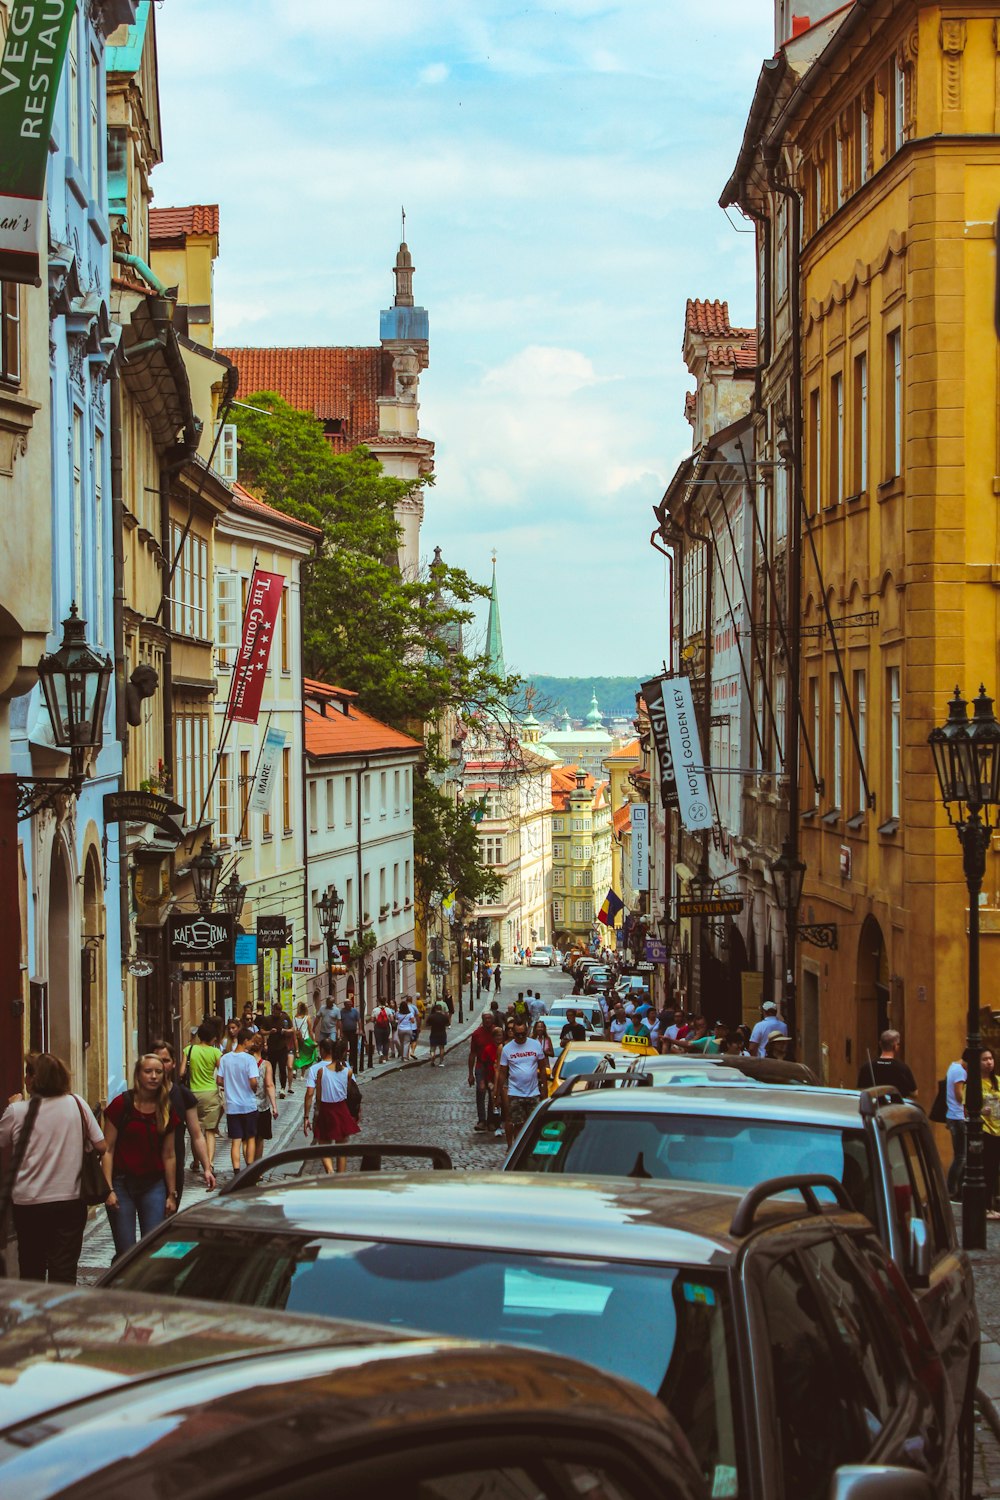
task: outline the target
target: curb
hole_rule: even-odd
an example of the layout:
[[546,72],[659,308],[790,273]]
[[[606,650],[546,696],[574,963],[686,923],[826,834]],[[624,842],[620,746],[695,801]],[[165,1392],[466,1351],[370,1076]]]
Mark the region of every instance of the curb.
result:
[[[357,1076],[359,1084],[363,1089],[366,1081],[391,1075],[398,1071],[410,1070],[427,1065],[431,1060],[428,1052],[426,1056],[410,1060],[397,1060],[388,1065],[380,1067],[377,1063],[365,1068],[364,1072]],[[463,1028],[444,1048],[444,1056],[448,1055],[470,1037],[479,1022],[475,1017],[458,1024]]]

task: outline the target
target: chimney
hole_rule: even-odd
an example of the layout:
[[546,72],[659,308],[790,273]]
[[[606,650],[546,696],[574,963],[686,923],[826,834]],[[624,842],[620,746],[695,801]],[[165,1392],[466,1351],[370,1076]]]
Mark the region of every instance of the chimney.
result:
[[813,23],[808,16],[800,16],[792,14],[792,38],[794,39],[810,29]]

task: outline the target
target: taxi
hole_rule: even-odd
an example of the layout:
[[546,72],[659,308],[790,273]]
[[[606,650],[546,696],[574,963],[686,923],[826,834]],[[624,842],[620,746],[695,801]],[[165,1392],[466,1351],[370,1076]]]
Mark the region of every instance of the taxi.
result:
[[559,1084],[573,1077],[594,1073],[609,1058],[625,1057],[629,1061],[640,1056],[658,1055],[656,1048],[640,1037],[616,1042],[604,1039],[568,1042],[558,1056],[550,1072],[549,1093],[554,1093]]

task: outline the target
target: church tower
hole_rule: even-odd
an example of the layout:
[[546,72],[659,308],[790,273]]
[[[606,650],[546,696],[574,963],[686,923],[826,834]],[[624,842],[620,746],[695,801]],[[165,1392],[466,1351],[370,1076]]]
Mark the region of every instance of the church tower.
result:
[[505,678],[507,674],[504,658],[496,570],[496,552],[492,556],[492,576],[489,611],[487,627],[487,640],[486,647],[489,669],[498,677]]

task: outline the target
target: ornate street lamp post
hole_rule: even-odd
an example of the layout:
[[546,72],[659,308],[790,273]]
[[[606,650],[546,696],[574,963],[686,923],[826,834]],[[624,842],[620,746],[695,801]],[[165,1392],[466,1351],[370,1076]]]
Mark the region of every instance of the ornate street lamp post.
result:
[[200,912],[206,914],[212,910],[221,873],[222,861],[222,854],[213,848],[211,841],[205,838],[200,853],[191,860],[190,867],[195,900]]
[[780,856],[772,862],[770,867],[779,904],[785,915],[785,951],[784,1018],[791,1041],[790,1051],[797,1046],[796,1026],[797,1020],[796,1011],[795,940],[799,934],[798,915],[806,870],[805,862],[793,855],[790,841],[785,839]]
[[233,869],[229,880],[223,888],[220,897],[223,908],[233,917],[235,922],[239,923],[242,913],[247,891],[247,886],[240,882],[237,871]]
[[328,997],[333,993],[333,978],[332,973],[334,944],[344,910],[344,899],[339,895],[335,884],[331,884],[317,903],[320,926],[326,942],[328,993]]
[[83,781],[85,752],[100,749],[103,742],[103,721],[109,687],[114,669],[111,657],[98,655],[86,642],[86,622],[80,619],[74,602],[68,618],[63,622],[63,639],[58,649],[41,657],[36,667],[43,699],[52,728],[54,745],[70,754],[70,774],[68,778],[17,778],[18,818],[31,817],[65,793],[79,794]]
[[979,945],[979,901],[992,831],[998,826],[997,811],[1000,806],[1000,727],[993,711],[993,701],[981,686],[970,722],[966,702],[956,686],[945,725],[934,728],[929,737],[943,803],[960,841],[969,900],[967,1055],[966,1111],[967,1115],[967,1152],[963,1191],[963,1247],[969,1250],[986,1248],[986,1191],[983,1165]]

